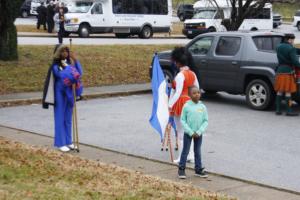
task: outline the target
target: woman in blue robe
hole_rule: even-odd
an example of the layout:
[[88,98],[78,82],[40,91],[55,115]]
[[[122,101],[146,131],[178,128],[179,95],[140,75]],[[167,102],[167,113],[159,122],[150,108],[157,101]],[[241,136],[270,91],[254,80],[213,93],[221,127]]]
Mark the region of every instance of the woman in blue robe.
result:
[[82,68],[80,62],[76,58],[73,52],[70,52],[67,46],[62,45],[57,48],[54,56],[53,63],[51,68],[54,76],[54,108],[55,130],[54,146],[59,148],[61,151],[66,152],[72,149],[74,149],[74,145],[72,143],[72,114],[74,103],[74,96],[72,86],[75,85],[76,89],[76,99],[81,96],[82,92],[81,78],[82,74]]

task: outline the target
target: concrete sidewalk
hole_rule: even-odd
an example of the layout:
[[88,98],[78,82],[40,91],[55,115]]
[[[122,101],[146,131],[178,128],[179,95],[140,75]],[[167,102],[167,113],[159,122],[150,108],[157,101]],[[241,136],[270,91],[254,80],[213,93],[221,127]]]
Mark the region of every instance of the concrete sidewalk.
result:
[[[104,97],[121,96],[137,94],[142,94],[147,93],[151,91],[151,87],[149,82],[144,84],[132,84],[120,85],[108,86],[94,87],[84,88],[84,90],[83,95],[84,99],[88,99]],[[42,92],[30,92],[26,93],[17,93],[4,95],[0,95],[0,108],[5,107],[17,105],[26,105],[36,103],[41,103],[42,97]]]
[[[299,200],[300,198],[299,194],[287,192],[288,191],[279,190],[269,187],[263,186],[245,181],[232,179],[218,175],[210,174],[209,178],[205,179],[194,177],[192,168],[187,170],[187,174],[188,178],[185,180],[179,180],[177,177],[177,167],[170,163],[153,160],[110,150],[88,145],[80,144],[80,152],[78,156],[85,158],[91,159],[106,163],[110,163],[150,175],[161,177],[161,178],[193,185],[200,188],[217,193],[226,194],[244,200]],[[26,143],[32,145],[37,145],[52,148],[53,139],[50,137],[11,128],[0,126],[0,136],[16,141]]]

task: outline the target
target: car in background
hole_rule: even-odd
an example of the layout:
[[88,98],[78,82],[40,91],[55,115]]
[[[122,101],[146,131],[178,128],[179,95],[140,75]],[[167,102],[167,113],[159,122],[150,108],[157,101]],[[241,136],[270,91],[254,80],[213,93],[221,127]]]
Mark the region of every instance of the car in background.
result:
[[[283,33],[252,31],[237,31],[235,32],[214,32],[202,34],[198,36],[188,43],[185,47],[192,55],[194,62],[192,68],[199,77],[199,83],[202,89],[207,93],[226,92],[230,94],[246,95],[246,101],[249,107],[256,110],[263,110],[267,109],[273,105],[275,96],[275,92],[273,88],[275,77],[275,70],[278,65],[276,50],[276,46],[283,41]],[[167,80],[173,80],[176,73],[171,62],[171,51],[158,52],[160,63]],[[299,91],[293,98],[299,104],[300,102]],[[153,70],[150,67],[150,72]]]
[[32,0],[25,0],[22,5],[20,9],[20,16],[24,18],[27,18],[30,14],[31,4]]
[[293,18],[293,23],[292,23],[294,27],[298,27],[297,28],[300,32],[300,10],[297,10]]
[[[218,3],[218,9],[212,1],[208,0],[203,0],[195,2],[194,7],[194,14],[192,18],[184,21],[184,26],[182,32],[187,38],[191,39],[197,36],[197,35],[209,32],[215,32],[226,31],[226,29],[222,22],[225,20],[230,20],[231,14],[233,9],[230,1],[219,0],[215,0],[216,3]],[[263,8],[261,8],[258,10],[250,12],[247,18],[244,19],[238,30],[246,31],[250,30],[252,31],[263,30],[268,31],[273,29],[272,4],[266,3]]]
[[177,10],[177,16],[179,17],[180,21],[185,21],[187,19],[191,19],[193,17],[194,11],[193,4],[180,4]]
[[273,28],[278,28],[282,23],[282,16],[278,13],[273,12],[272,15],[273,13]]

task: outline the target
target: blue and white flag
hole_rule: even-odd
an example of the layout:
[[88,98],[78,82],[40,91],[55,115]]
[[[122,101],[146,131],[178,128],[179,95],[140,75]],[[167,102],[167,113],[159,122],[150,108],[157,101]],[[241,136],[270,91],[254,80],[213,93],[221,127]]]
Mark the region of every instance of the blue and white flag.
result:
[[167,87],[167,83],[160,65],[158,56],[156,55],[155,55],[153,60],[152,67],[152,82],[151,82],[153,97],[153,104],[152,113],[151,117],[149,121],[153,128],[157,130],[161,137],[161,141],[164,137],[164,134],[168,123],[169,121],[168,98]]

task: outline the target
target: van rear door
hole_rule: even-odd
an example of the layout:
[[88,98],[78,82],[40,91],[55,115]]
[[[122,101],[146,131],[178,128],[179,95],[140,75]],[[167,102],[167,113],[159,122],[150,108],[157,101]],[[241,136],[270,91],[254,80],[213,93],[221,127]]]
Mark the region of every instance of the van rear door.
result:
[[103,9],[103,4],[99,2],[95,2],[91,10],[91,15],[89,19],[89,20],[91,27],[93,33],[104,33],[109,32],[108,22],[108,18],[106,14],[105,16],[105,9]]

